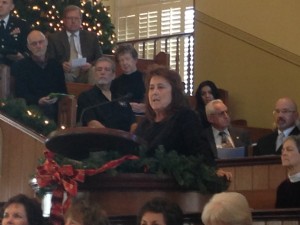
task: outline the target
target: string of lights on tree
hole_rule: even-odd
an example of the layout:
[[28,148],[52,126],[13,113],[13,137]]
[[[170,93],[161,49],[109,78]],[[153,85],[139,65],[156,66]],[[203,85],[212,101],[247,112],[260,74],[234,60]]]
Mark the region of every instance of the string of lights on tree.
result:
[[63,29],[62,14],[64,7],[71,4],[79,6],[81,9],[83,17],[82,20],[82,29],[92,31],[98,34],[99,39],[99,43],[102,47],[103,53],[108,54],[113,54],[116,43],[116,36],[114,30],[115,28],[111,20],[111,16],[109,13],[109,7],[103,5],[102,1],[96,0],[85,1],[75,0],[16,0],[15,6],[14,15],[24,19],[30,24],[33,29],[38,29],[45,33],[51,33]]

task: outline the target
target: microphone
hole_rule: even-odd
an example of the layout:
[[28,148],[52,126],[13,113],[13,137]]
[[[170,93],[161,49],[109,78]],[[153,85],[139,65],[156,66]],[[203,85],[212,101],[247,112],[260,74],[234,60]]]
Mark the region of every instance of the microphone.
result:
[[121,101],[127,101],[133,97],[132,93],[129,93],[121,97],[114,99],[111,101],[99,103],[85,108],[83,109],[80,115],[79,124],[82,124],[82,120],[85,113],[89,110],[105,105]]

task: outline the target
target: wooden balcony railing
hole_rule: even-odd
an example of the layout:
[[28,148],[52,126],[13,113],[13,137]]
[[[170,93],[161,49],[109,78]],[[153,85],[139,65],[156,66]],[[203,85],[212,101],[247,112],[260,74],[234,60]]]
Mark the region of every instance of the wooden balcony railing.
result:
[[175,70],[182,75],[185,85],[185,90],[188,95],[191,95],[193,91],[193,70],[194,48],[194,32],[188,33],[180,33],[169,35],[160,36],[148,38],[138,39],[126,41],[122,41],[118,42],[118,45],[128,43],[133,45],[138,51],[140,55],[139,57],[146,58],[151,58],[159,52],[162,51],[170,54],[170,68]]

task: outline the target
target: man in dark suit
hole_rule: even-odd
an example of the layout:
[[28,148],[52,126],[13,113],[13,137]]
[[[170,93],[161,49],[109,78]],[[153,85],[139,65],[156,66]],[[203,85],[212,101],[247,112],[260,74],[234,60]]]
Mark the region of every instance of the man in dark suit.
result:
[[215,158],[218,158],[218,153],[217,149],[222,148],[228,148],[245,147],[245,152],[247,155],[247,150],[250,144],[250,139],[248,133],[244,129],[240,128],[235,128],[230,126],[230,117],[227,110],[227,106],[226,106],[221,99],[217,99],[210,102],[206,105],[206,112],[207,118],[211,126],[203,131],[201,135],[209,142],[210,146]]
[[[78,82],[85,83],[92,82],[92,66],[97,59],[102,55],[100,46],[98,42],[98,39],[96,34],[92,32],[84,30],[81,30],[81,24],[82,16],[81,11],[79,7],[72,5],[68,5],[64,10],[63,16],[64,30],[50,34],[48,39],[49,41],[48,47],[47,54],[49,58],[55,58],[62,63],[65,74],[66,81],[73,82]],[[71,62],[79,58],[86,59],[86,62],[81,63],[76,66]]]
[[281,154],[282,144],[285,138],[286,137],[292,135],[296,135],[300,134],[300,131],[296,125],[296,122],[298,118],[298,112],[296,103],[292,99],[288,97],[284,97],[277,100],[274,111],[273,110],[274,119],[276,126],[276,130],[270,134],[265,136],[258,140],[257,145],[254,149],[254,155],[275,155],[273,154],[279,155]]
[[26,39],[30,29],[26,21],[16,17],[11,16],[10,13],[14,8],[14,0],[0,0],[0,64],[11,65],[15,61],[22,59],[27,54]]

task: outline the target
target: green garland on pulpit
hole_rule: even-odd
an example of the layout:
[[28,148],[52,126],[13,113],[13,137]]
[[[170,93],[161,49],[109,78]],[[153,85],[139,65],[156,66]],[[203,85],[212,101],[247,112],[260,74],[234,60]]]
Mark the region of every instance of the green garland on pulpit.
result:
[[[214,193],[220,192],[226,190],[229,184],[225,178],[216,176],[216,168],[205,164],[201,156],[187,156],[181,155],[174,151],[166,152],[162,146],[155,151],[154,157],[147,157],[145,148],[140,148],[138,160],[129,160],[123,163],[114,169],[107,170],[106,172],[114,176],[121,173],[136,173],[155,174],[159,177],[165,177],[166,175],[172,177],[183,190],[192,190],[197,191],[203,194]],[[97,153],[91,157],[82,161],[78,161],[69,159],[55,153],[54,161],[60,166],[67,165],[72,165],[74,169],[95,169],[101,167],[106,163],[122,156],[119,152],[113,151],[103,151]],[[37,193],[42,196],[45,190],[42,187]],[[45,158],[39,160],[40,165],[44,164]]]
[[51,132],[57,129],[57,127],[56,123],[52,120],[48,119],[40,110],[37,106],[27,106],[24,100],[22,99],[0,99],[0,111],[7,116],[12,119],[35,131],[36,132],[45,136],[46,136]]

